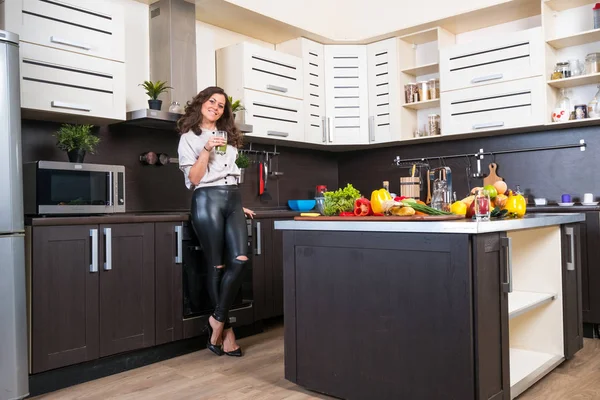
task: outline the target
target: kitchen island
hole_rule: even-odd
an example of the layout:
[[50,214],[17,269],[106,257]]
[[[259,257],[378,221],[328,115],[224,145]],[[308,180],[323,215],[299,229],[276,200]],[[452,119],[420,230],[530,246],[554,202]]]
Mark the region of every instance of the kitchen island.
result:
[[582,348],[580,252],[579,223],[584,221],[584,214],[534,214],[521,219],[481,222],[468,221],[386,222],[362,221],[358,218],[344,221],[276,221],[275,229],[283,230],[285,343],[285,375],[287,379],[311,390],[346,399],[496,399],[513,399]]

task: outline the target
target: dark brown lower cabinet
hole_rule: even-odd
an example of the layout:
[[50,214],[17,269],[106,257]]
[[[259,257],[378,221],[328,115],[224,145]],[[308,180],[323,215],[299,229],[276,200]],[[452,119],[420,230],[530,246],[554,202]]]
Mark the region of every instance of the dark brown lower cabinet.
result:
[[582,293],[581,245],[580,224],[562,226],[562,239],[561,237],[563,260],[562,278],[563,286],[563,307],[565,359],[570,359],[578,351],[583,348],[583,334]]
[[100,357],[151,346],[155,344],[154,263],[154,223],[134,223],[126,224],[100,225],[101,240],[100,297]]
[[253,222],[254,248],[254,254],[252,262],[253,268],[253,281],[255,316],[257,320],[277,317],[283,315],[283,274],[282,231],[274,230],[274,225],[275,221],[284,219],[270,218],[257,219]]
[[35,373],[95,359],[99,357],[99,273],[93,271],[91,253],[92,235],[98,235],[98,225],[37,227],[27,232],[31,244],[30,267],[31,286],[29,290],[31,311],[30,315],[31,355],[32,360],[31,371]]
[[182,287],[182,250],[179,245],[181,243],[182,223],[172,222],[155,223],[155,276],[156,338],[157,345],[175,341],[183,338],[182,328],[183,312]]

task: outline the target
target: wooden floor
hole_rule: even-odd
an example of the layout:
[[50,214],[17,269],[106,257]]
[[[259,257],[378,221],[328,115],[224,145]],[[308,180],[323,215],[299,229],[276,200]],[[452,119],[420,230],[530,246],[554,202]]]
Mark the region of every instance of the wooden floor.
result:
[[[279,325],[267,329],[265,333],[242,339],[240,343],[246,351],[245,356],[239,359],[224,356],[218,357],[205,350],[72,387],[35,398],[40,399],[103,399],[142,399],[146,400],[157,399],[181,399],[242,400],[246,399],[259,400],[287,399],[291,400],[310,399],[331,399],[325,396],[309,392],[285,380],[283,368],[283,328]],[[572,360],[563,364],[519,397],[518,400],[587,400],[600,399],[600,340],[586,339],[584,349]]]

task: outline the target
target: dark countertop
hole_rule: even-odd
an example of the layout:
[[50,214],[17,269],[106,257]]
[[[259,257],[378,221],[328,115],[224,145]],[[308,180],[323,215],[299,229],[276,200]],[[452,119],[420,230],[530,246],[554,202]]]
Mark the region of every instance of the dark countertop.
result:
[[[180,210],[182,211],[132,212],[102,215],[82,216],[54,216],[26,218],[25,223],[32,226],[41,226],[103,224],[137,223],[152,222],[172,222],[185,221],[189,220],[189,211]],[[268,209],[254,209],[256,219],[271,218],[293,218],[301,213],[293,211],[286,208],[270,208]]]
[[590,212],[600,212],[600,204],[596,206],[585,206],[576,204],[572,206],[565,207],[552,204],[545,206],[537,206],[528,204],[526,213],[567,213]]

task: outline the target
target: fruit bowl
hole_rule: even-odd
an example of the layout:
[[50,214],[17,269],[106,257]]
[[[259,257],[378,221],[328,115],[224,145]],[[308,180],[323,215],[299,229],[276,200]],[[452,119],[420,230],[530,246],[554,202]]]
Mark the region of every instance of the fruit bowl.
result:
[[312,210],[315,206],[317,201],[313,200],[288,200],[288,206],[293,210],[299,212],[306,212]]

